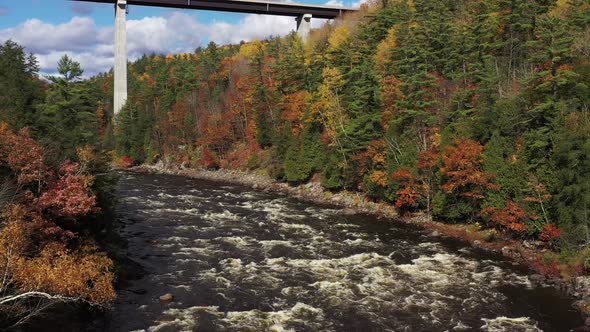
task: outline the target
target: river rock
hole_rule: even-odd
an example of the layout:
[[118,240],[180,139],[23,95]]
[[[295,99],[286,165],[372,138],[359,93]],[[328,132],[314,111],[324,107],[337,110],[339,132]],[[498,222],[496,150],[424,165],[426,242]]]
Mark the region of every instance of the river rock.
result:
[[342,210],[342,214],[347,215],[355,215],[357,213],[354,209],[346,208]]
[[341,196],[334,195],[331,199],[333,202],[337,203],[341,203],[343,200]]
[[575,281],[576,289],[581,292],[585,292],[590,295],[590,276],[578,276],[580,277],[576,277]]
[[505,246],[501,248],[501,251],[504,256],[510,257],[514,257],[514,255],[513,251],[510,247],[506,246]]
[[159,300],[162,302],[169,302],[173,301],[174,297],[170,292],[159,297]]
[[543,275],[539,274],[534,274],[530,276],[529,277],[529,278],[532,282],[540,284],[541,283],[545,280],[545,277]]
[[160,171],[160,172],[164,171],[166,167],[165,166],[163,161],[161,160],[160,160],[152,167],[154,167],[156,171]]
[[433,231],[430,235],[430,236],[437,237],[441,235],[438,231],[434,230],[436,231]]
[[477,240],[476,240],[472,242],[472,246],[475,247],[480,247],[481,245],[481,241]]

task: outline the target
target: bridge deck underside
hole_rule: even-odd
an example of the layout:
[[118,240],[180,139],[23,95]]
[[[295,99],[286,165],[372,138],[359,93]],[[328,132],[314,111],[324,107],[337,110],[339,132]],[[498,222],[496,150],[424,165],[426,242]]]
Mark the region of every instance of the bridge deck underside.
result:
[[[207,10],[232,12],[262,14],[285,16],[300,16],[306,14],[310,14],[315,18],[332,19],[355,9],[325,6],[321,6],[284,2],[261,1],[251,0],[127,0],[128,5],[154,6],[161,7]],[[116,4],[116,0],[73,0],[76,1],[106,3]]]

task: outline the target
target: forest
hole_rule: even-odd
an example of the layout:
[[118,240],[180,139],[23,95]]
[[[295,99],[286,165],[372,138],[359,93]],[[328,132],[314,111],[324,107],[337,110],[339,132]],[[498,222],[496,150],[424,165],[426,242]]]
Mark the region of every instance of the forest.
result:
[[80,64],[66,56],[59,62],[59,75],[41,79],[36,58],[11,40],[0,46],[0,198],[2,229],[0,233],[0,305],[5,319],[14,325],[55,301],[71,300],[101,306],[114,300],[114,263],[107,257],[105,239],[111,228],[114,176],[107,174],[111,161],[121,167],[161,162],[189,167],[240,169],[266,173],[274,179],[296,185],[314,181],[331,191],[351,190],[396,207],[401,215],[423,214],[428,220],[470,224],[549,249],[548,259],[573,266],[580,275],[590,269],[590,0],[384,0],[362,5],[361,10],[316,29],[306,44],[295,34],[230,45],[209,44],[192,53],[145,56],[129,64],[129,100],[120,114],[112,115],[113,73],[109,72],[83,80]]
[[[540,242],[540,246],[561,249],[562,258],[582,270],[589,267],[590,141],[590,2],[583,0],[500,0],[470,1],[387,0],[363,5],[361,11],[330,23],[313,32],[310,41],[304,44],[295,34],[221,47],[213,43],[190,54],[144,56],[130,65],[131,98],[108,137],[122,164],[153,163],[160,160],[190,167],[233,168],[265,171],[276,180],[298,185],[314,179],[331,191],[348,190],[362,192],[373,200],[392,203],[402,215],[421,211],[430,219],[451,223],[470,223],[520,239]],[[110,92],[110,73],[96,78]]]
[[110,158],[102,144],[99,122],[101,95],[93,92],[92,81],[80,80],[83,70],[78,63],[66,56],[61,59],[58,67],[59,75],[44,78],[40,77],[37,59],[11,40],[0,45],[0,151],[0,274],[0,330],[22,326],[57,304],[76,303],[89,308],[107,308],[117,295],[114,288],[115,266],[105,249],[113,243],[113,187],[116,179],[108,173]]

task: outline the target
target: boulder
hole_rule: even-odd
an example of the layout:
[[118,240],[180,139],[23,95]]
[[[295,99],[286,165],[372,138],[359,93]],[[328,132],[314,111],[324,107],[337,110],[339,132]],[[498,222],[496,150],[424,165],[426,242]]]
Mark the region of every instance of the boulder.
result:
[[174,300],[174,298],[173,294],[169,293],[168,293],[159,297],[159,300],[162,302],[170,302]]

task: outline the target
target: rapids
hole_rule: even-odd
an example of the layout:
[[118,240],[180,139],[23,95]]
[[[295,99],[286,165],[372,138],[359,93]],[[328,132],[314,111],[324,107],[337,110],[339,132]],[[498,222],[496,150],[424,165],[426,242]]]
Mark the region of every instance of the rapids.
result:
[[[571,299],[551,288],[532,284],[527,275],[528,271],[498,256],[485,253],[454,240],[433,237],[417,227],[362,214],[349,215],[332,206],[322,206],[248,188],[173,176],[123,173],[117,191],[123,235],[129,243],[124,250],[127,256],[141,267],[143,272],[138,278],[124,283],[114,309],[106,319],[104,329],[110,331],[567,331],[582,324],[581,318],[571,306]],[[174,296],[173,302],[163,303],[158,298],[167,292]]]

